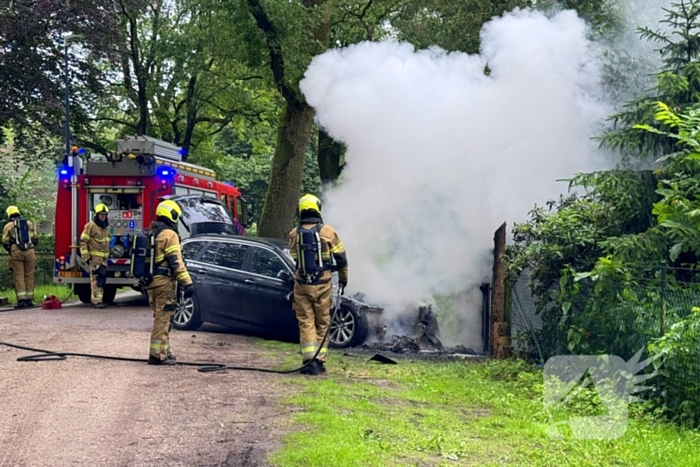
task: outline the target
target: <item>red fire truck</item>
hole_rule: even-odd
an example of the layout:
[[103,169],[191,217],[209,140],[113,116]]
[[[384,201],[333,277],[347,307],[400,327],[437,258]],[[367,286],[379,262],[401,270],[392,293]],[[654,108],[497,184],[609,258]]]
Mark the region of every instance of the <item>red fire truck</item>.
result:
[[[227,215],[233,223],[233,234],[243,235],[252,217],[252,205],[232,183],[217,181],[213,170],[182,161],[182,151],[178,147],[154,138],[139,136],[119,139],[117,152],[104,155],[91,154],[84,159],[76,147],[60,167],[55,224],[55,258],[54,283],[74,283],[74,291],[83,303],[89,303],[91,294],[89,276],[85,266],[79,257],[79,239],[84,225],[94,217],[94,207],[102,202],[109,207],[109,229],[112,236],[108,264],[108,274],[103,301],[107,303],[113,301],[118,288],[130,286],[136,289],[134,279],[130,277],[130,236],[147,228],[154,219],[156,206],[162,199],[185,197],[190,204],[197,199],[207,203],[208,209],[220,219]],[[179,223],[181,237],[186,238],[190,232]]]

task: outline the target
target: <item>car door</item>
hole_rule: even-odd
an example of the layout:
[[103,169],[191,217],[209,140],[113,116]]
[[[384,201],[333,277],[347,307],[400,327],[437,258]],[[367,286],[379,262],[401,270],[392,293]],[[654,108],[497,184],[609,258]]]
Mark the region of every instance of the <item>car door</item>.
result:
[[298,327],[296,317],[291,306],[291,294],[293,284],[288,281],[278,277],[280,271],[285,271],[291,276],[292,272],[275,250],[261,246],[251,246],[251,252],[246,264],[245,271],[246,275],[241,319],[256,325],[264,331],[269,331],[277,335],[292,336],[296,334]]
[[241,309],[241,292],[245,284],[244,280],[243,265],[249,246],[241,243],[221,241],[214,260],[209,265],[208,276],[213,279],[215,287],[205,298],[207,304],[202,306],[210,306],[212,323],[228,326],[235,326],[239,324]]
[[[197,300],[201,308],[200,311],[202,320],[208,322],[213,322],[211,315],[213,304],[211,297],[215,297],[217,292],[218,282],[217,274],[211,274],[212,270],[211,265],[215,260],[217,251],[221,242],[190,241],[185,244],[182,251],[186,266],[194,284]],[[189,246],[198,244],[203,247],[193,255],[193,251],[196,247]],[[204,250],[199,254],[202,249]]]

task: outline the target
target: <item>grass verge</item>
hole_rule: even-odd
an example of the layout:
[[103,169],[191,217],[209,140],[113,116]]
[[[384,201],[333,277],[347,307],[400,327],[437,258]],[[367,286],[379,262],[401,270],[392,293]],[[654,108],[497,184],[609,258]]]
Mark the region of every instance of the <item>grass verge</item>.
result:
[[[577,440],[563,429],[564,439],[552,440],[545,431],[551,424],[542,402],[542,371],[517,361],[458,362],[428,362],[400,360],[398,365],[382,365],[366,362],[366,358],[348,357],[336,351],[331,354],[328,375],[318,377],[291,376],[285,381],[298,389],[283,402],[298,407],[283,448],[272,456],[271,461],[280,467],[349,466],[571,466],[700,466],[700,432],[682,429],[653,417],[635,405],[630,407],[630,417],[625,435],[611,440]],[[295,353],[297,345],[266,342],[265,347],[271,350]]]
[[[66,299],[71,292],[71,287],[66,285],[44,285],[36,287],[34,292],[35,298],[34,304],[42,302],[44,296],[49,296],[54,295],[62,301]],[[17,305],[17,299],[14,289],[4,289],[0,291],[0,297],[7,297],[11,305]]]

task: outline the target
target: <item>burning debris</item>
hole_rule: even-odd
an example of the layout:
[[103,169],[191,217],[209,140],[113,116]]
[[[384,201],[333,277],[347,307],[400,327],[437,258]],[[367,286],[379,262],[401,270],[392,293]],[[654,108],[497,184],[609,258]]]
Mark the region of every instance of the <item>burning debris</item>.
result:
[[443,355],[463,355],[476,356],[481,354],[462,345],[449,348],[445,347],[440,340],[440,332],[437,317],[430,305],[420,305],[417,313],[405,313],[391,324],[391,328],[405,330],[406,334],[393,334],[387,337],[387,326],[376,319],[371,323],[372,331],[377,341],[361,345],[358,350],[390,352],[400,354]]

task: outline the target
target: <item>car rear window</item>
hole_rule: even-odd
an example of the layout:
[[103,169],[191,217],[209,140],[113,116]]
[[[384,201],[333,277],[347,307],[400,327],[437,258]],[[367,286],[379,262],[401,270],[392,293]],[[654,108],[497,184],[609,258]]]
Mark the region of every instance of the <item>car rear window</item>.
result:
[[242,269],[242,265],[249,245],[244,245],[233,243],[222,243],[217,253],[214,263],[219,266],[235,269]]
[[282,270],[287,270],[286,266],[278,255],[272,251],[262,248],[254,247],[252,253],[251,261],[249,267],[250,272],[262,275],[269,277],[276,278],[278,273]]

